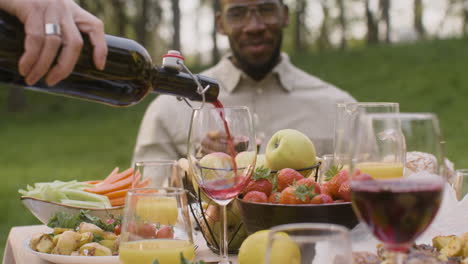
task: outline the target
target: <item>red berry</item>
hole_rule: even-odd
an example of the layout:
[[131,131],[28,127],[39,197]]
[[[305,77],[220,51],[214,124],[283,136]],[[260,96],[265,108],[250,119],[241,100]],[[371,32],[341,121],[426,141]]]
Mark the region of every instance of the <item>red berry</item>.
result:
[[271,194],[273,186],[267,179],[261,179],[257,180],[250,180],[247,185],[243,190],[243,194],[244,192],[245,194],[252,191],[257,191],[265,193],[268,197]]
[[262,192],[256,191],[251,191],[246,194],[243,199],[244,201],[260,203],[266,203],[268,202],[268,198],[266,194]]
[[277,177],[277,187],[278,191],[282,191],[289,186],[298,181],[304,179],[303,175],[296,171],[296,170],[290,168],[286,168],[279,171],[278,170]]
[[345,201],[350,201],[351,199],[351,192],[350,188],[349,181],[345,181],[347,182],[342,183],[338,190],[337,197]]
[[333,199],[328,195],[324,194],[320,194],[311,199],[310,203],[313,204],[320,204],[333,203]]
[[163,238],[170,239],[174,238],[174,232],[172,227],[170,226],[164,226],[160,228],[159,228],[157,232],[155,237],[158,238]]
[[353,180],[358,181],[372,180],[373,179],[369,174],[363,173],[362,174],[358,174],[354,176],[353,175]]
[[305,178],[296,182],[296,185],[306,185],[308,187],[314,186],[314,188],[313,190],[315,194],[319,194],[321,193],[321,189],[320,185],[311,178]]
[[121,224],[119,224],[114,227],[114,232],[116,235],[120,235],[121,231]]
[[280,198],[280,202],[278,203],[285,204],[306,204],[310,202],[310,199],[312,195],[311,189],[303,185],[299,186],[290,186],[284,189],[281,193]]
[[280,199],[280,197],[281,193],[279,192],[273,192],[273,194],[272,192],[268,198],[268,202],[270,203],[274,203],[275,204],[279,203]]
[[153,224],[145,223],[144,224],[140,224],[138,227],[137,234],[142,237],[145,238],[154,238],[156,234],[156,230],[154,225]]
[[328,194],[333,197],[338,197],[338,193],[339,189],[342,184],[343,183],[349,181],[348,177],[349,177],[348,171],[346,170],[341,170],[340,172],[335,175],[332,179],[327,182],[328,190]]

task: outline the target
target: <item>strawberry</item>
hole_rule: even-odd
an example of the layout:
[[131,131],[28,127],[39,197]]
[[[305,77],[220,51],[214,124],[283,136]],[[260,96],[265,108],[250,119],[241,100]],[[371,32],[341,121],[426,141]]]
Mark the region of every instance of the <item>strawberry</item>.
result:
[[319,194],[312,198],[310,202],[312,204],[320,204],[333,203],[333,200],[329,195],[325,194]]
[[350,188],[349,181],[345,181],[347,182],[343,182],[340,186],[336,196],[341,199],[345,201],[350,201],[351,199],[351,192]]
[[364,173],[360,174],[357,174],[353,176],[353,180],[358,181],[370,180],[374,179],[368,174]]
[[342,183],[345,182],[349,181],[348,176],[349,178],[348,171],[346,170],[341,170],[339,173],[334,176],[331,180],[327,182],[328,189],[328,193],[333,197],[337,197],[339,189]]
[[313,190],[315,194],[320,194],[321,192],[319,183],[315,182],[312,178],[305,178],[296,182],[297,185],[306,185],[308,187],[314,186]]
[[246,187],[243,189],[243,193],[246,194],[249,192],[253,191],[257,191],[265,193],[268,197],[271,194],[273,186],[270,182],[269,180],[265,179],[253,180],[251,179],[248,183]]
[[279,192],[273,192],[273,194],[272,192],[268,198],[268,202],[270,203],[274,203],[275,204],[279,203],[280,199],[280,197],[281,193]]
[[164,226],[160,228],[159,228],[156,234],[156,238],[160,238],[173,239],[174,237],[174,231],[172,227],[170,226]]
[[149,223],[142,223],[137,226],[137,231],[136,231],[138,235],[144,238],[154,238],[156,234],[156,230],[154,225]]
[[263,203],[267,203],[268,202],[268,198],[266,194],[262,192],[258,191],[250,191],[244,196],[243,200],[249,202]]
[[309,203],[312,196],[313,196],[311,188],[304,185],[294,185],[286,188],[281,192],[280,199],[279,203],[284,204],[305,204]]
[[296,181],[298,181],[305,178],[300,173],[293,169],[289,168],[285,168],[277,172],[277,190],[281,192],[282,191],[286,188],[291,185]]
[[320,194],[325,194],[331,196],[328,184],[328,182],[323,183],[320,187]]

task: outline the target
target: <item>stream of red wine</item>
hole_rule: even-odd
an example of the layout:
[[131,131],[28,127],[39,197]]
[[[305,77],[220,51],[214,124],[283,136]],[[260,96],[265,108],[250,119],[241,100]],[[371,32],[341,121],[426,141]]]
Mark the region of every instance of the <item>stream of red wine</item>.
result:
[[236,154],[234,146],[233,138],[232,138],[229,127],[225,118],[224,109],[224,107],[222,103],[218,100],[217,100],[211,104],[217,109],[219,109],[219,114],[223,122],[225,131],[227,138],[227,145],[229,150],[234,171],[234,176],[237,177],[237,165],[235,160]]

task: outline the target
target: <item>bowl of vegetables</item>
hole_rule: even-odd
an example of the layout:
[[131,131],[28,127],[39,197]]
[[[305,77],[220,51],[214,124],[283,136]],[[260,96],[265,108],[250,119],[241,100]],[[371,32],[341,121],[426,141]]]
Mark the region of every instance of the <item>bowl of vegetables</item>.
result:
[[82,210],[86,210],[89,215],[105,220],[112,216],[120,216],[123,212],[126,194],[129,188],[131,188],[133,169],[128,169],[119,173],[117,167],[103,180],[82,182],[74,180],[72,181],[57,181],[36,183],[32,185],[27,185],[25,189],[20,189],[21,198],[22,202],[31,213],[39,220],[45,224],[58,212],[64,212],[77,215]]

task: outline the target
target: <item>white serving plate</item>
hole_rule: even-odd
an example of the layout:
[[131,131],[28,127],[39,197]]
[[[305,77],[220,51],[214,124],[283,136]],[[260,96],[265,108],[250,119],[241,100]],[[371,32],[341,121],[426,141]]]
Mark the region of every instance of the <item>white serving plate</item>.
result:
[[24,241],[24,247],[30,252],[34,254],[43,260],[48,261],[52,263],[63,264],[120,264],[119,257],[117,256],[71,256],[63,255],[49,254],[37,252],[31,249],[29,245],[30,238]]

